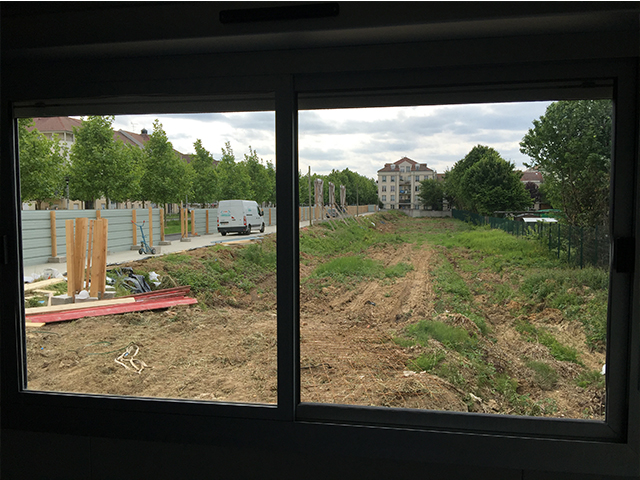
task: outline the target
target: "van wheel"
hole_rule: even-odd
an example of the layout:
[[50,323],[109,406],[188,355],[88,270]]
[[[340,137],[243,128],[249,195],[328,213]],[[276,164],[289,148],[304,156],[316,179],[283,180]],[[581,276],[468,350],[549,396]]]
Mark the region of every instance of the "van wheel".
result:
[[265,224],[263,223],[260,230],[261,233],[264,233],[265,229]]
[[251,235],[251,225],[247,225],[247,228],[245,234],[249,235],[250,233]]
[[223,236],[225,236],[227,232],[226,231],[222,231],[219,233]]

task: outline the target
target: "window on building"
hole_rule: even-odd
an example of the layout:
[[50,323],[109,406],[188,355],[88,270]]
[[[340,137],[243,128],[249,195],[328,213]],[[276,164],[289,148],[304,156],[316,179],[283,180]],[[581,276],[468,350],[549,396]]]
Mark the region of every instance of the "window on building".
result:
[[382,178],[382,182],[386,182],[386,175],[383,175]]
[[391,192],[395,192],[395,186],[391,186],[390,190]]
[[386,195],[382,195],[382,200],[383,202],[386,201]]
[[382,192],[386,192],[386,186],[382,186]]
[[395,195],[391,195],[391,198],[390,199],[392,202],[395,201]]

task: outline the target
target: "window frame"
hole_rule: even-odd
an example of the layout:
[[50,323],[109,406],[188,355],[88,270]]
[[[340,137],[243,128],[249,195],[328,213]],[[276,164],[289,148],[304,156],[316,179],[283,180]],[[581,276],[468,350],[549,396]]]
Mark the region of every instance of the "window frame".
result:
[[[130,434],[137,438],[182,441],[181,435],[191,432],[190,442],[212,442],[210,429],[239,429],[238,436],[254,429],[292,434],[302,445],[309,444],[306,435],[316,436],[313,444],[326,442],[325,451],[357,455],[365,442],[368,455],[402,458],[416,454],[426,461],[439,461],[446,452],[467,448],[466,464],[525,469],[606,472],[604,465],[614,463],[622,474],[626,465],[637,461],[640,439],[637,381],[639,354],[638,332],[639,306],[632,298],[632,288],[638,289],[638,273],[625,271],[625,261],[637,265],[640,247],[622,257],[623,245],[618,239],[631,239],[636,246],[639,228],[633,212],[640,210],[637,198],[638,183],[635,166],[638,156],[636,63],[622,59],[614,62],[580,62],[523,67],[465,68],[462,76],[458,70],[397,72],[382,78],[368,73],[287,75],[260,81],[261,91],[275,92],[278,223],[278,312],[278,405],[237,404],[26,391],[22,387],[26,357],[23,347],[14,340],[23,336],[23,297],[18,280],[21,271],[19,189],[16,165],[2,181],[13,201],[11,238],[5,239],[5,255],[12,260],[13,294],[18,301],[10,306],[12,320],[3,324],[4,350],[2,396],[4,405],[11,405],[12,416],[2,416],[6,428],[118,437],[125,422],[138,421],[140,433]],[[606,386],[614,385],[613,398],[608,402],[606,422],[515,417],[466,413],[420,411],[353,406],[300,403],[299,334],[299,283],[297,183],[297,106],[321,108],[358,104],[374,106],[483,102],[541,98],[542,93],[558,92],[558,98],[582,98],[584,81],[614,89],[614,156],[611,233],[614,240],[614,263],[611,272],[609,310],[615,319],[608,324],[607,364],[611,366]],[[74,109],[68,105],[94,98],[87,96],[49,103],[40,98],[11,103],[3,97],[2,136],[2,153],[15,159],[17,136],[14,117],[30,111],[51,115]],[[153,99],[149,104],[128,97],[107,104],[98,102],[88,113],[132,113],[130,105],[147,112],[150,105],[182,106],[185,99]],[[228,93],[236,91],[229,81],[220,80]],[[53,409],[60,414],[55,418],[48,414]],[[526,450],[527,457],[514,454]],[[186,98],[194,105],[196,96]],[[345,91],[353,93],[345,99]]]

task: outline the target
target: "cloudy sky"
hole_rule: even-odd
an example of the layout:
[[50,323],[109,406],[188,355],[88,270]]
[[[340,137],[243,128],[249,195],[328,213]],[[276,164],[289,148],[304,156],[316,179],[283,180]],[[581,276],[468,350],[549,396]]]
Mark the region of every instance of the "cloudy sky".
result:
[[[327,174],[333,169],[340,170],[348,168],[368,177],[377,179],[377,170],[406,156],[441,173],[465,156],[476,145],[481,144],[495,148],[503,157],[521,168],[528,159],[519,152],[519,143],[534,121],[543,115],[550,102],[516,103],[331,110],[301,111],[299,118],[299,157],[300,169],[305,175],[310,165],[314,173]],[[273,112],[176,115],[155,115],[117,116],[113,128],[138,132],[145,127],[151,135],[154,120],[158,118],[175,149],[183,153],[194,153],[194,141],[201,139],[205,148],[218,160],[226,141],[230,143],[237,160],[242,160],[252,147],[263,160],[275,162],[275,116]]]

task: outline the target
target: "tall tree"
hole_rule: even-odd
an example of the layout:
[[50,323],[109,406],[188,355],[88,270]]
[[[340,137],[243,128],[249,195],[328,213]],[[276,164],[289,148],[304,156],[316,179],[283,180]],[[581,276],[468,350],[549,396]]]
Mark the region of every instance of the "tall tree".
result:
[[193,171],[192,198],[193,202],[201,204],[204,209],[205,204],[214,202],[216,198],[216,179],[213,155],[204,148],[200,139],[197,139],[194,145],[196,154],[192,157],[191,164]]
[[65,176],[67,172],[66,149],[56,136],[52,140],[46,137],[36,129],[32,119],[19,119],[18,124],[19,148],[20,179],[21,197],[22,202],[35,201],[37,210],[42,209],[42,202],[63,198],[65,193]]
[[444,188],[443,183],[440,181],[432,179],[426,179],[420,182],[420,189],[418,195],[421,202],[424,206],[429,207],[434,210],[443,210]]
[[144,199],[163,206],[169,203],[179,203],[186,200],[191,191],[192,168],[180,158],[169,141],[161,123],[156,119],[153,124],[153,132],[145,146],[145,170],[141,180],[141,194]]
[[229,142],[225,142],[225,146],[222,150],[222,156],[215,170],[216,175],[217,191],[218,200],[241,199],[253,199],[253,191],[251,183],[251,179],[246,169],[236,163],[234,154]]
[[541,191],[554,207],[563,210],[569,224],[581,226],[592,226],[605,224],[608,219],[611,152],[611,127],[612,102],[608,100],[557,101],[548,106],[545,115],[533,121],[533,128],[529,130],[520,143],[520,151],[530,157],[532,161],[527,166],[538,169],[542,173],[544,181]]
[[271,201],[274,196],[275,190],[275,175],[271,175],[268,168],[262,162],[255,151],[249,145],[249,155],[245,154],[244,159],[242,163],[250,179],[253,192],[253,199],[259,204],[265,204]]
[[464,158],[455,164],[453,168],[445,177],[445,190],[457,207],[466,210],[485,215],[489,215],[495,211],[506,210],[521,210],[532,205],[531,197],[520,180],[520,175],[514,170],[514,165],[503,159],[495,149],[485,146],[477,145]]
[[112,126],[115,116],[90,116],[83,120],[81,128],[73,128],[76,140],[71,149],[71,164],[69,170],[69,185],[71,198],[84,201],[92,202],[100,198],[106,198],[106,207],[109,208],[110,201],[122,201],[132,198],[135,194],[138,172],[135,167],[130,161],[130,155],[121,141],[115,141]]

